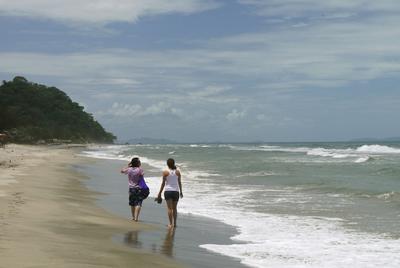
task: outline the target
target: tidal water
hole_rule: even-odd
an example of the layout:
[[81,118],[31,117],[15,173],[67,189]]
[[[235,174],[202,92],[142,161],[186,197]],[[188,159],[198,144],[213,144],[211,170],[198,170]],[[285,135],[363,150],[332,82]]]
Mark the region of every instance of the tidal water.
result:
[[165,160],[170,157],[175,159],[182,174],[184,197],[179,204],[180,213],[203,216],[223,222],[236,228],[238,232],[229,244],[207,244],[199,245],[204,249],[232,257],[239,258],[243,264],[255,267],[361,267],[400,267],[400,143],[381,143],[377,144],[355,143],[273,143],[269,144],[194,144],[93,146],[83,154],[90,157],[128,161],[133,156],[139,156],[143,162],[150,166],[146,180],[150,187],[153,196],[157,193],[161,179],[150,174],[160,174],[165,167]]

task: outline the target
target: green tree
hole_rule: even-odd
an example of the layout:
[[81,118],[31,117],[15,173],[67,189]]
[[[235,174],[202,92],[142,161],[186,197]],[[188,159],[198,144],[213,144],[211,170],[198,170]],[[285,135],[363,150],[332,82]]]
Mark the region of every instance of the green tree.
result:
[[56,139],[71,140],[75,142],[88,142],[111,143],[117,138],[113,134],[108,132],[94,119],[92,115],[85,112],[83,107],[77,103],[72,101],[64,92],[54,87],[48,87],[30,82],[23,77],[17,76],[11,81],[4,81],[0,88],[0,131],[8,131],[12,133],[12,137],[15,142],[21,142],[32,143],[41,140],[49,140]]

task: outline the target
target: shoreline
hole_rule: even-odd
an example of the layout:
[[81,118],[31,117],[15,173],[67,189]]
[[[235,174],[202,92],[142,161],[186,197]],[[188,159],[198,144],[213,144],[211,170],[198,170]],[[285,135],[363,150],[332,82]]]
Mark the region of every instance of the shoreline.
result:
[[183,267],[180,263],[164,256],[129,248],[112,241],[114,235],[122,230],[134,232],[148,230],[155,227],[139,223],[135,225],[121,217],[113,215],[95,203],[100,194],[88,189],[84,183],[88,178],[73,168],[73,165],[87,163],[91,160],[77,155],[83,147],[55,146],[37,146],[8,144],[5,149],[0,149],[0,267],[127,267],[133,265],[155,267]]
[[[151,188],[149,197],[143,203],[143,207],[140,215],[139,222],[143,224],[156,227],[155,228],[130,232],[119,232],[114,234],[113,239],[115,242],[136,250],[149,251],[162,255],[191,267],[224,267],[241,268],[250,267],[245,265],[238,259],[206,250],[199,245],[208,244],[233,244],[231,237],[237,234],[236,228],[210,218],[207,218],[196,215],[179,213],[179,203],[178,206],[178,226],[172,233],[167,227],[167,215],[165,203],[159,204],[153,201],[155,192],[155,189]],[[96,203],[118,217],[130,218],[130,212],[128,204],[127,185],[127,179],[125,174],[119,174],[120,168],[125,165],[124,161],[119,160],[101,159],[96,159],[88,158],[94,160],[87,164],[75,166],[79,171],[87,175],[90,179],[85,182],[88,188],[94,191],[105,193],[101,195]],[[160,176],[159,172],[152,172],[152,167],[142,164],[146,175],[146,181]],[[186,202],[184,198],[179,202]]]

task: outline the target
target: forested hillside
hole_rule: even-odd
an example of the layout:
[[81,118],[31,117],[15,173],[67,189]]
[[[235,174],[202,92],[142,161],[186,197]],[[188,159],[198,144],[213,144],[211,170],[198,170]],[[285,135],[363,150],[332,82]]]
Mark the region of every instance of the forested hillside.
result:
[[54,87],[49,87],[27,81],[24,77],[15,77],[11,82],[4,81],[0,88],[0,132],[7,132],[13,142],[34,143],[39,141],[66,140],[73,142],[89,142],[112,143],[116,137],[112,133],[106,132],[104,128],[95,120],[92,115],[85,112],[83,107],[77,103],[72,101],[64,92]]

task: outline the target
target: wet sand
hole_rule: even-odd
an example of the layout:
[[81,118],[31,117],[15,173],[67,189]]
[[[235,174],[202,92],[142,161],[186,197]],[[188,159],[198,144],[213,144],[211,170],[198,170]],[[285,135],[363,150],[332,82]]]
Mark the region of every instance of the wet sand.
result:
[[132,248],[113,242],[113,237],[119,233],[132,233],[133,241],[135,233],[157,229],[155,225],[134,223],[126,219],[112,214],[100,207],[95,202],[101,194],[88,190],[84,183],[87,178],[70,166],[92,161],[75,155],[81,149],[74,147],[29,146],[11,144],[0,150],[0,267],[156,267],[183,267],[179,262],[166,256],[137,248]]
[[[207,244],[232,244],[231,237],[238,233],[235,228],[211,219],[194,215],[190,215],[179,213],[178,218],[178,226],[175,231],[169,230],[166,226],[168,222],[165,203],[159,204],[153,201],[154,197],[150,197],[143,201],[143,207],[140,216],[140,221],[146,225],[156,227],[149,229],[115,233],[114,237],[114,241],[127,246],[133,250],[139,250],[143,252],[152,252],[162,255],[180,262],[190,267],[207,268],[222,267],[241,268],[248,267],[240,263],[240,260],[208,251],[200,247],[200,245]],[[119,171],[126,163],[122,161],[116,160],[93,159],[91,162],[84,165],[77,165],[76,169],[87,175],[90,179],[84,182],[88,185],[89,189],[105,193],[99,197],[97,203],[112,213],[119,217],[130,218],[130,212],[128,204],[127,183],[126,175],[120,174]],[[147,180],[151,177],[159,177],[161,183],[160,172],[144,164],[143,167],[145,171]],[[152,196],[156,193],[158,189],[150,189]],[[179,202],[186,202],[184,198]]]

